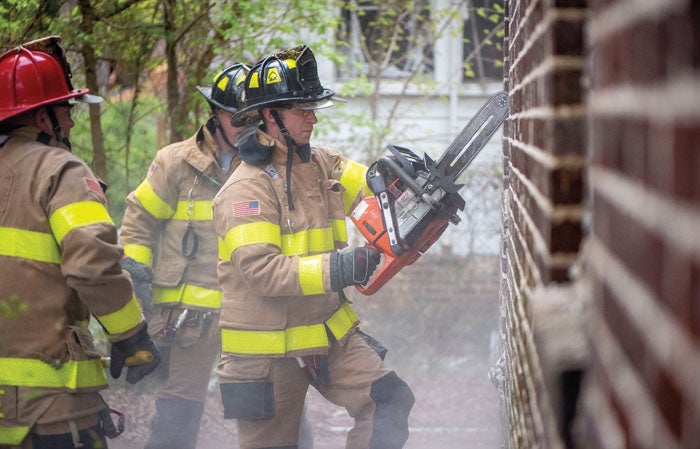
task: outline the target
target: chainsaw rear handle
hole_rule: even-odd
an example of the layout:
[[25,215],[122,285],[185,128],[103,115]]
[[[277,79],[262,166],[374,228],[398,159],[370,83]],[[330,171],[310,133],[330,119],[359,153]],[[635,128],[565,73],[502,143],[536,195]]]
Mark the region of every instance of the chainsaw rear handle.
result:
[[[429,204],[434,208],[439,207],[439,202],[426,193],[410,174],[393,159],[389,156],[386,155],[381,157],[377,160],[377,168],[384,165],[392,174],[398,178],[409,188],[424,201]],[[385,183],[383,179],[381,183]],[[371,184],[369,188],[373,188]],[[383,189],[387,189],[385,185]],[[373,192],[377,193],[374,189]]]
[[[377,269],[375,273],[366,285],[356,285],[357,290],[364,295],[372,295],[377,291],[396,275],[402,268],[415,262],[421,255],[416,252],[410,252],[400,256],[395,256],[389,253],[382,253],[384,261]],[[373,247],[368,244],[367,247]]]
[[383,256],[383,262],[377,269],[372,277],[366,285],[356,285],[357,290],[364,295],[372,295],[396,275],[400,271],[406,266],[413,264],[416,261],[433,245],[448,227],[449,222],[442,217],[431,222],[423,231],[422,235],[415,243],[412,249],[400,255],[396,255],[390,252],[385,251],[368,243],[365,245],[379,251]]

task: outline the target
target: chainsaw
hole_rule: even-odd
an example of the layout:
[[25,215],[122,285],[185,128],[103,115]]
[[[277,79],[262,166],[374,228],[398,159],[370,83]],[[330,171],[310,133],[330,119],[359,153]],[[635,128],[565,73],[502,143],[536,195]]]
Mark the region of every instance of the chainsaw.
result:
[[367,284],[355,286],[362,294],[371,295],[384,285],[404,267],[412,264],[436,242],[450,224],[458,224],[461,220],[456,212],[464,210],[465,202],[459,192],[464,185],[455,183],[462,172],[467,168],[505,119],[508,111],[508,95],[503,91],[492,96],[461,131],[436,162],[425,153],[422,159],[408,149],[393,145],[388,146],[389,154],[383,156],[370,166],[367,173],[367,182],[374,195],[365,197],[351,212],[350,218],[367,241],[366,245],[383,254],[383,262]]

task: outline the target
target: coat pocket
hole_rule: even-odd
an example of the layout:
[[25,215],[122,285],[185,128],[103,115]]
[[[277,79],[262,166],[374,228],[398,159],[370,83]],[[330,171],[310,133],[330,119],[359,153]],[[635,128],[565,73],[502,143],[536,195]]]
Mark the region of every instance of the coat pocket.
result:
[[345,216],[345,209],[343,200],[343,196],[346,190],[342,184],[338,180],[332,179],[327,179],[325,185],[325,190],[329,208],[330,218],[339,219],[343,219]]
[[94,343],[94,339],[89,329],[77,326],[69,326],[69,335],[67,341],[70,360],[86,360],[103,357],[102,355],[97,349]]
[[252,359],[228,356],[221,360],[215,372],[224,379],[236,381],[260,381],[267,380],[271,371],[272,359]]

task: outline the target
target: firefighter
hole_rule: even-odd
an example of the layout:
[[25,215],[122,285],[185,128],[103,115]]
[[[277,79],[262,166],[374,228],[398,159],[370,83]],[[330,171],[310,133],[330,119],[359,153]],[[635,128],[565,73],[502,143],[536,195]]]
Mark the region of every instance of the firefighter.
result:
[[243,161],[214,199],[214,224],[225,246],[217,271],[224,296],[220,321],[223,355],[217,369],[225,418],[236,419],[240,448],[297,448],[297,429],[309,384],[330,402],[345,407],[355,422],[347,437],[346,449],[390,449],[403,447],[408,435],[407,419],[415,399],[408,385],[383,363],[383,347],[358,329],[359,321],[342,289],[367,282],[380,260],[379,254],[368,248],[339,251],[347,246],[346,215],[368,190],[365,183],[366,167],[326,148],[309,146],[317,110],[331,106],[334,92],[320,85],[315,57],[309,47],[301,46],[263,58],[252,68],[245,81],[245,106],[233,118],[235,125],[262,120],[262,125],[240,134],[238,145]]
[[156,374],[163,379],[156,402],[156,413],[145,449],[169,448],[195,449],[212,369],[220,352],[220,337],[217,326],[221,299],[216,270],[219,248],[212,220],[212,200],[219,189],[240,162],[234,142],[243,128],[231,126],[231,117],[239,108],[239,99],[249,67],[238,62],[216,74],[211,87],[196,87],[210,105],[211,116],[191,138],[170,145],[158,151],[148,171],[146,179],[129,195],[120,237],[126,251],[122,264],[136,280],[136,293],[150,316],[149,331],[158,342],[163,354],[163,361]]
[[105,436],[116,437],[109,410],[99,391],[108,387],[103,358],[96,348],[88,326],[92,314],[102,327],[111,343],[110,372],[119,378],[126,364],[126,380],[134,384],[157,367],[160,354],[150,337],[128,276],[120,267],[122,250],[117,241],[117,230],[107,211],[103,188],[86,164],[70,152],[71,109],[74,101],[97,102],[103,99],[89,94],[87,89],[74,89],[59,37],[53,36],[18,47],[0,55],[0,447],[54,449],[107,447]]

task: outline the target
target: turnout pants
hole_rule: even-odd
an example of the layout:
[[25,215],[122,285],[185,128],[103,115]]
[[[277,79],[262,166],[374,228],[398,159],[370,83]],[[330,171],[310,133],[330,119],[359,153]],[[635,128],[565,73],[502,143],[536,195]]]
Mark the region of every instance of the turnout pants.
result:
[[220,353],[220,335],[217,330],[217,316],[210,316],[209,321],[205,320],[202,312],[189,311],[188,320],[175,332],[175,337],[168,341],[163,338],[162,330],[166,319],[170,318],[170,325],[183,310],[175,307],[171,312],[167,308],[149,322],[149,331],[161,345],[165,342],[167,346],[160,349],[169,353],[156,375],[165,378],[159,388],[156,403],[156,413],[151,425],[151,433],[143,449],[195,449],[212,369]]
[[[413,394],[407,384],[392,371],[384,367],[382,359],[357,332],[350,336],[343,346],[334,340],[331,344],[328,360],[331,381],[326,385],[316,389],[330,402],[345,408],[354,421],[354,427],[348,432],[346,449],[401,449],[408,436],[408,417],[414,401]],[[296,359],[285,358],[247,359],[224,355],[217,371],[220,377],[224,417],[237,420],[239,445],[241,449],[297,449],[297,439],[305,397],[309,386],[309,381]]]

